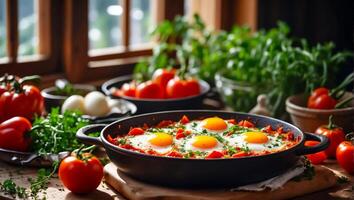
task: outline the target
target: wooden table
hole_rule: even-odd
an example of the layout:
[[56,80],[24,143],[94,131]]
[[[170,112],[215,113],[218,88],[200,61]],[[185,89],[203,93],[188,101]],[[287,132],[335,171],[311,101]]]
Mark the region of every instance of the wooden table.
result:
[[[108,185],[102,182],[98,189],[94,192],[84,196],[79,196],[72,193],[63,187],[58,178],[52,178],[49,187],[44,195],[49,199],[55,199],[79,200],[84,199],[117,200],[125,200],[125,198],[111,189]],[[347,174],[337,165],[336,161],[330,160],[324,165],[332,169],[337,170],[348,176],[350,179],[349,183],[339,185],[330,189],[308,195],[296,198],[298,200],[321,199],[354,199],[354,194],[352,186],[354,185],[354,177]],[[4,163],[0,162],[0,180],[2,183],[5,179],[12,178],[14,182],[22,186],[26,187],[30,186],[27,180],[29,178],[35,178],[37,173],[37,169],[33,168],[14,166]],[[0,195],[0,199],[13,199],[12,197],[1,193]]]

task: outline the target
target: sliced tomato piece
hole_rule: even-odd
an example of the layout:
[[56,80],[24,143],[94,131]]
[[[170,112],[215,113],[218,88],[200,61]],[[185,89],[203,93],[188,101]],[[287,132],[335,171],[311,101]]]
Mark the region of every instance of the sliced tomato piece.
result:
[[144,134],[145,131],[141,128],[132,128],[127,135],[131,136],[140,135]]
[[183,157],[181,153],[174,151],[171,152],[166,155],[170,157],[175,157],[182,158]]
[[233,159],[234,158],[244,157],[248,155],[245,151],[242,151],[238,152],[232,155]]
[[217,151],[213,151],[205,158],[210,159],[221,158],[225,155],[221,152]]
[[238,123],[239,126],[243,126],[245,127],[252,128],[256,126],[251,122],[247,120],[243,120]]
[[237,123],[235,119],[227,119],[229,120],[225,120],[228,122],[235,125]]
[[[316,165],[321,164],[327,159],[327,156],[324,151],[322,151],[312,154],[305,155],[310,161],[311,163]],[[317,141],[306,141],[305,144],[305,146],[314,146],[316,145],[320,143]]]
[[180,121],[182,124],[186,124],[189,123],[190,119],[189,121],[189,118],[185,115],[184,114]]

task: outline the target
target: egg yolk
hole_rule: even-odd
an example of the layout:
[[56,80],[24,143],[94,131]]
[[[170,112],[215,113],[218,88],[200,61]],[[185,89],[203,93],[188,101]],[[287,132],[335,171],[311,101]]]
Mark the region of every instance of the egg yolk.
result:
[[203,127],[210,130],[216,130],[214,131],[224,130],[228,127],[227,126],[226,122],[222,119],[218,117],[210,117],[212,118],[207,118],[202,121]]
[[245,134],[244,132],[245,140],[249,143],[254,143],[261,144],[266,143],[268,142],[268,138],[267,135],[261,132],[246,132]]
[[191,144],[195,147],[202,149],[207,149],[215,147],[217,144],[217,139],[215,137],[204,135],[200,135],[202,136],[195,136],[194,138],[194,142]]
[[173,141],[173,137],[170,135],[166,133],[158,132],[160,133],[154,133],[154,136],[148,141],[153,145],[163,147],[171,145]]

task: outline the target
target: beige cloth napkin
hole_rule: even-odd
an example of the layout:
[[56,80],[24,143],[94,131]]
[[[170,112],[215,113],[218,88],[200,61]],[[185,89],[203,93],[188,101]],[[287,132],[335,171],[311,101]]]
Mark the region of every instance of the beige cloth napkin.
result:
[[284,173],[280,175],[264,181],[258,183],[246,185],[231,189],[231,191],[262,191],[268,188],[268,189],[272,190],[272,191],[282,187],[283,185],[293,178],[301,174],[305,171],[306,167],[304,165],[304,161],[303,159],[299,159],[298,163],[293,167]]

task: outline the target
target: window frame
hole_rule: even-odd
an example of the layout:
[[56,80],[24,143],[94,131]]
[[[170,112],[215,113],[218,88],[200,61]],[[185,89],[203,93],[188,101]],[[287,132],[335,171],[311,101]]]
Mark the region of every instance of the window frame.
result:
[[[135,48],[129,45],[129,34],[130,30],[129,25],[129,16],[126,14],[122,16],[123,40],[123,48],[111,48],[111,53],[104,53],[105,49],[101,54],[97,53],[96,55],[92,56],[89,55],[88,44],[88,0],[65,0],[65,17],[64,50],[64,68],[68,79],[73,82],[81,82],[107,78],[131,73],[135,64],[142,57],[151,55],[152,51],[153,43],[140,45],[140,47]],[[158,23],[163,19],[173,19],[176,14],[183,14],[183,0],[177,0],[167,5],[167,0],[152,0],[153,8],[157,9],[154,17]],[[130,8],[130,0],[122,0],[123,11]]]
[[1,59],[0,64],[0,74],[10,73],[11,74],[15,74],[19,76],[23,76],[35,73],[41,75],[59,72],[60,36],[57,26],[53,24],[60,24],[59,12],[60,10],[60,0],[53,0],[49,1],[45,0],[37,0],[38,6],[39,6],[38,13],[40,16],[38,22],[38,37],[40,37],[38,49],[38,55],[19,57],[18,56],[19,38],[18,27],[18,0],[6,0],[6,23],[7,57]]

